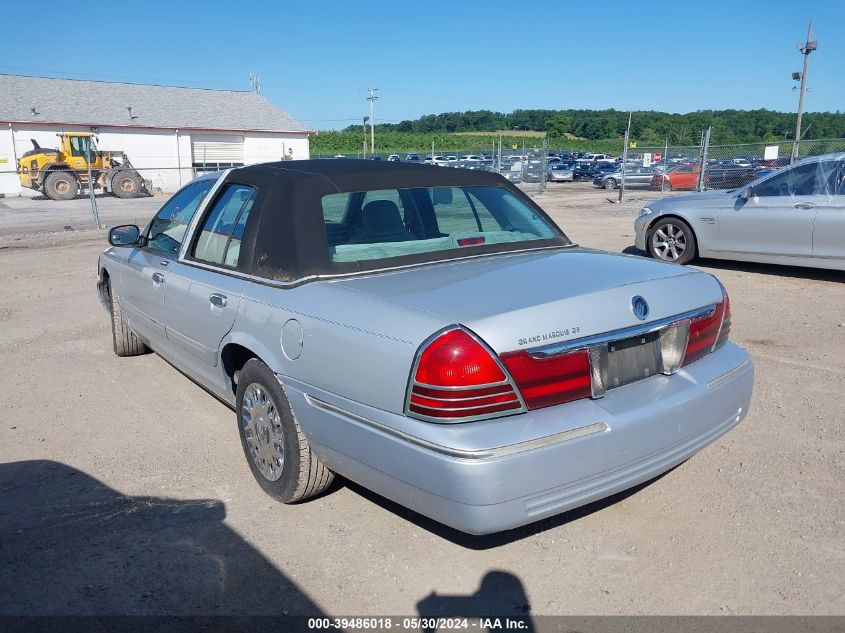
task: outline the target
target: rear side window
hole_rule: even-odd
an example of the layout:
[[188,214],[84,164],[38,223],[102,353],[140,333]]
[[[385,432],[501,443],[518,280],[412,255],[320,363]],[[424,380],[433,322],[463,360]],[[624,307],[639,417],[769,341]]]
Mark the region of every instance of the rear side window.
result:
[[[559,237],[558,233],[528,205],[506,189],[498,187],[436,187],[343,193],[324,196],[322,202],[329,253],[333,262],[358,262],[460,249],[464,247],[514,243],[514,250],[525,247],[527,242]],[[337,212],[339,208],[346,210],[340,219]]]
[[246,185],[230,184],[223,189],[205,219],[193,249],[192,257],[201,261],[233,268],[238,266],[240,258],[240,248],[245,225],[257,194],[254,188]]

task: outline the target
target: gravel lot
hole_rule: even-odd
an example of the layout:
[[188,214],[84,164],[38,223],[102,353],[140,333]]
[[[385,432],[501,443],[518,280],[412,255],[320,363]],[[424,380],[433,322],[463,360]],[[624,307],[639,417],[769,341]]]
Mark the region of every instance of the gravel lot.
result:
[[[826,271],[710,261],[696,263],[719,276],[731,294],[733,314],[732,338],[753,354],[758,378],[750,416],[735,430],[668,474],[636,490],[511,533],[480,538],[452,532],[343,481],[321,498],[296,506],[277,505],[254,484],[240,447],[233,414],[155,355],[120,360],[112,354],[108,317],[95,298],[96,258],[105,243],[104,232],[88,229],[92,223],[87,199],[61,203],[16,198],[0,200],[0,354],[3,358],[0,413],[0,614],[270,613],[387,614],[448,613],[458,601],[476,612],[551,614],[845,614],[845,458],[845,275]],[[615,192],[596,191],[588,184],[562,183],[538,200],[577,243],[617,251],[632,248],[632,219],[649,193],[631,192],[632,202],[614,206]],[[100,199],[103,222],[146,221],[164,199],[158,197],[131,201]]]

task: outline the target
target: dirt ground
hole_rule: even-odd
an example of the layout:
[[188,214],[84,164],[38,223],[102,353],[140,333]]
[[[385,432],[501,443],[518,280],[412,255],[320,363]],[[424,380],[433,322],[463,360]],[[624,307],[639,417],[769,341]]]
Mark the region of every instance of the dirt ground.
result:
[[[732,339],[749,350],[757,366],[757,381],[750,414],[741,425],[672,472],[638,489],[510,533],[480,538],[452,532],[344,481],[316,500],[295,506],[276,504],[255,485],[241,450],[233,413],[154,355],[119,360],[112,352],[108,317],[95,295],[97,254],[105,245],[104,232],[91,229],[87,199],[61,203],[0,199],[0,529],[0,614],[218,614],[300,613],[394,615],[451,613],[456,607],[521,614],[845,614],[845,436],[845,275],[838,272],[700,260],[696,265],[719,276],[732,296]],[[588,185],[562,183],[538,199],[575,242],[618,252],[633,244],[632,221],[648,192],[633,192],[624,206],[607,203],[616,193],[594,190]],[[103,222],[146,221],[163,200],[159,197],[133,201],[101,200]]]

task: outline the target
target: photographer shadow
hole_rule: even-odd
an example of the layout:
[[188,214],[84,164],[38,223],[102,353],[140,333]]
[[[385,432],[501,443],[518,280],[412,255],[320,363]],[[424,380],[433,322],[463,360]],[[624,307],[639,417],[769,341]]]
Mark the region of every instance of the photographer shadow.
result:
[[323,615],[311,599],[269,561],[225,524],[225,505],[219,500],[182,500],[124,495],[82,472],[58,462],[42,460],[0,463],[0,616],[78,615],[83,616],[126,615],[208,616],[305,615]]
[[458,596],[438,595],[435,591],[417,603],[417,610],[426,625],[424,631],[435,630],[434,624],[437,618],[466,618],[478,622],[479,626],[473,628],[479,630],[506,630],[510,628],[525,632],[534,632],[534,625],[530,613],[531,608],[523,585],[519,578],[510,572],[496,570],[488,572],[482,579],[478,591],[468,596]]

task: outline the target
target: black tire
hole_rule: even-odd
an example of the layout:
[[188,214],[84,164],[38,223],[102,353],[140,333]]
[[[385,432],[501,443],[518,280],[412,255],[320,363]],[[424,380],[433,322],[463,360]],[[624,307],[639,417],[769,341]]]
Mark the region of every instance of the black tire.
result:
[[149,351],[145,344],[131,330],[125,320],[122,309],[117,301],[116,301],[109,281],[107,285],[108,300],[110,305],[112,332],[113,336],[113,347],[115,354],[119,357],[135,356],[144,354]]
[[[694,232],[686,222],[676,217],[661,218],[650,227],[647,236],[647,248],[650,256],[656,259],[681,264],[688,264],[696,257],[697,249],[697,243]],[[659,246],[659,241],[666,245],[669,239],[673,240],[671,246]],[[683,243],[683,249],[679,248],[679,243]]]
[[[239,433],[246,460],[257,483],[270,496],[284,503],[296,503],[323,492],[334,480],[334,473],[323,464],[312,450],[290,406],[281,384],[274,373],[259,359],[251,359],[244,366],[237,377],[236,410]],[[264,421],[267,428],[272,427],[274,432],[281,435],[279,442],[284,450],[281,465],[281,473],[275,481],[265,475],[258,466],[258,461],[263,461],[259,453],[271,442],[265,441],[252,431],[252,416],[249,412],[253,397],[252,388],[257,385],[268,396],[274,411]]]
[[121,170],[116,173],[112,179],[112,193],[117,197],[126,199],[137,197],[140,191],[142,182],[141,178],[136,172],[129,170]]
[[608,190],[612,190],[617,188],[617,184],[616,180],[612,178],[608,178],[604,183],[604,189]]
[[75,176],[69,172],[57,171],[52,171],[45,179],[43,189],[45,195],[52,200],[71,200],[77,195],[79,188],[78,182]]

